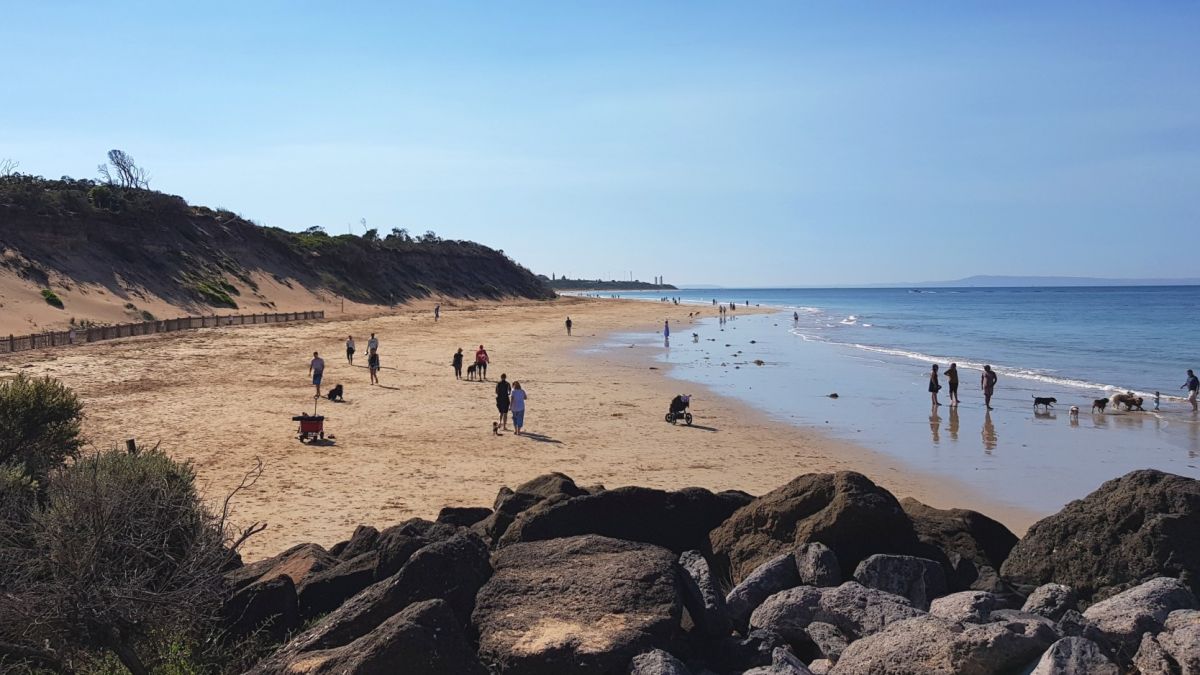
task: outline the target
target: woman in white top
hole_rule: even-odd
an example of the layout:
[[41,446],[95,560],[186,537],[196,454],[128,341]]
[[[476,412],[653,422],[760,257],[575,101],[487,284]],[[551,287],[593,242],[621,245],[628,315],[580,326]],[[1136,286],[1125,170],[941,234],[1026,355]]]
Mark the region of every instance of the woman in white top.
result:
[[525,402],[527,398],[527,394],[519,382],[514,382],[512,386],[510,411],[516,435],[520,435],[523,425],[525,409]]
[[352,336],[348,336],[346,343],[346,353],[347,359],[350,365],[353,365],[353,360],[354,354],[356,349],[355,342]]

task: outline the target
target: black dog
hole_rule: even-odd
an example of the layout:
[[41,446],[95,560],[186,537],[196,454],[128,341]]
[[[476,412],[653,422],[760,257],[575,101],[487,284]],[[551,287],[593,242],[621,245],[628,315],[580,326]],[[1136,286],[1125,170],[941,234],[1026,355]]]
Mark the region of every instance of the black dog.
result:
[[1102,398],[1093,400],[1092,412],[1096,412],[1097,408],[1102,414],[1104,412],[1109,402],[1109,398]]
[[1034,407],[1043,406],[1047,410],[1057,402],[1057,399],[1053,397],[1039,397],[1033,396]]
[[331,401],[340,402],[344,402],[344,390],[342,384],[338,384],[327,392],[327,398]]
[[467,367],[467,379],[470,380],[476,379],[475,378],[477,368],[476,364],[472,364]]

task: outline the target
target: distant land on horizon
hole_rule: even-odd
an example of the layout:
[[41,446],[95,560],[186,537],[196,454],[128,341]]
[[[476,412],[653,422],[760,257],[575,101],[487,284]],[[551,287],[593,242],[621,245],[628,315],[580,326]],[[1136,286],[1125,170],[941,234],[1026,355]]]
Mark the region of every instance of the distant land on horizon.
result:
[[[1185,286],[1200,285],[1200,278],[1110,278],[1096,277],[977,275],[956,280],[912,282],[898,282],[863,284],[839,284],[824,286],[811,285],[795,286],[790,288],[961,288],[984,287],[1096,287],[1119,286]],[[686,290],[734,289],[739,287],[704,284],[681,284],[679,288]]]

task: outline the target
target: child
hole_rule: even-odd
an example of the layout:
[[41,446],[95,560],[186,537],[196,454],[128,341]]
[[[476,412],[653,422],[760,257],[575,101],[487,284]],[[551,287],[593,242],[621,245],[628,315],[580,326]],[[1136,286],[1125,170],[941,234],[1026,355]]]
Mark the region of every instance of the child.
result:
[[1159,391],[1155,391],[1154,398],[1154,411],[1158,411],[1160,407],[1160,402],[1161,396]]
[[375,385],[379,384],[378,376],[377,374],[380,367],[380,361],[376,349],[371,349],[368,358],[368,364],[370,375],[371,384]]

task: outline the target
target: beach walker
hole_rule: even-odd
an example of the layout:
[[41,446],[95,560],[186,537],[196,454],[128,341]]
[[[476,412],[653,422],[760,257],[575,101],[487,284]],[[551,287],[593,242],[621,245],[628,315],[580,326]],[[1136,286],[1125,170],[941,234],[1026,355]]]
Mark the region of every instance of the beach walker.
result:
[[298,439],[303,443],[325,438],[324,427],[324,416],[317,415],[317,402],[319,399],[314,398],[314,411],[312,415],[308,415],[304,413],[292,417],[292,421],[298,422],[299,426],[297,431]]

